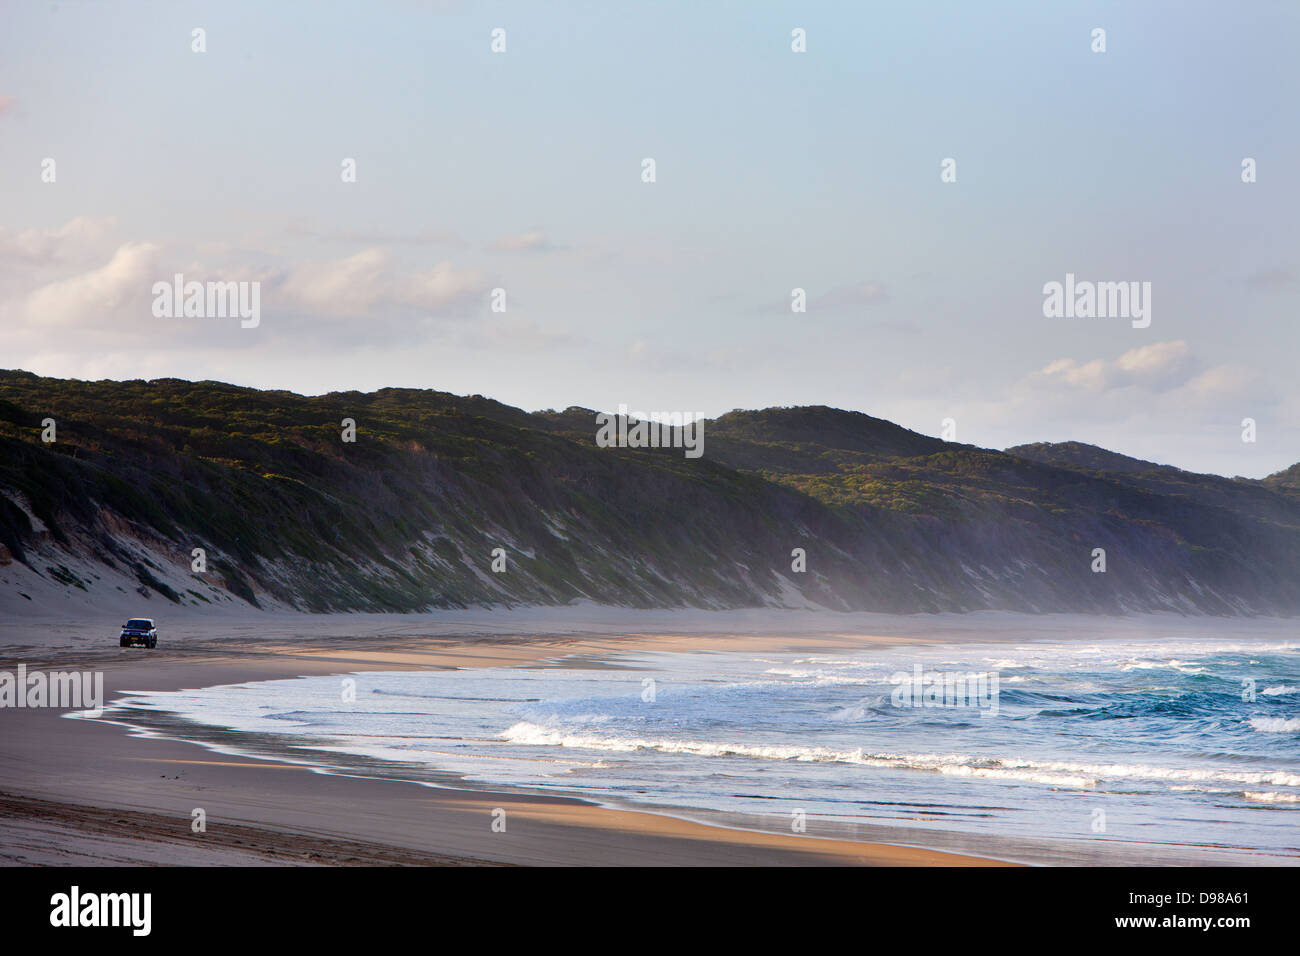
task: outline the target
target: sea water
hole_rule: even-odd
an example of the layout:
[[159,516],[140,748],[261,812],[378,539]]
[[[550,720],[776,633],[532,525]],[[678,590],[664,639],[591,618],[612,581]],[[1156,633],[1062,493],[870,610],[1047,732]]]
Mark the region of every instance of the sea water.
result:
[[[106,716],[147,726],[166,714],[168,733],[217,727],[222,748],[257,754],[273,739],[281,755],[353,773],[371,768],[426,783],[450,773],[469,781],[575,794],[603,802],[756,814],[787,830],[792,819],[860,822],[1027,837],[1082,838],[1255,848],[1290,856],[1300,849],[1300,642],[1188,639],[1145,642],[972,643],[805,652],[641,652],[564,657],[533,665],[301,678],[128,696]],[[919,667],[927,674],[961,672],[997,676],[997,708],[898,706],[900,678]]]

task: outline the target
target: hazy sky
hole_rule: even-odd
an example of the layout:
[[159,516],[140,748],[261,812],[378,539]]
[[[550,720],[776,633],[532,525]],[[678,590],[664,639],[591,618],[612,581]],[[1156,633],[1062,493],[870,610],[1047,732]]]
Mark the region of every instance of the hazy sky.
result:
[[[206,378],[307,392],[404,386],[483,394],[529,409],[570,406],[720,413],[736,407],[821,403],[868,412],[933,435],[952,417],[957,440],[989,446],[1074,439],[1197,470],[1258,477],[1300,460],[1300,242],[1299,3],[1283,2],[766,3],[110,2],[0,4],[0,366],[76,378]],[[237,320],[155,318],[150,287],[179,271],[189,280],[260,281],[262,324],[244,330]],[[1042,286],[1070,272],[1083,280],[1151,282],[1151,325],[1135,329],[1127,318],[1044,318]],[[793,288],[807,290],[808,312],[791,313]],[[506,313],[490,311],[491,289],[506,289]],[[1242,183],[1242,158],[1256,160],[1258,182]],[[957,182],[940,182],[942,160],[956,159]],[[791,51],[793,29],[806,30],[807,53]],[[1257,421],[1257,442],[1240,440],[1245,417]],[[356,159],[357,182],[342,182],[343,159]],[[1093,53],[1093,28],[1106,29],[1106,52]],[[506,52],[492,52],[492,29],[505,29]],[[656,182],[641,181],[645,157],[656,160]],[[206,52],[192,52],[194,28],[206,30]]]

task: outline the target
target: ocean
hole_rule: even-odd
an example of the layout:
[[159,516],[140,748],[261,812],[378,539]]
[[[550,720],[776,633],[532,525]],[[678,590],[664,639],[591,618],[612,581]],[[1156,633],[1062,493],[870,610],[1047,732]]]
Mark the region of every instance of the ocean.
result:
[[[505,785],[690,815],[690,810],[756,815],[774,830],[847,822],[1013,836],[1258,849],[1280,857],[1300,854],[1300,641],[1188,640],[1000,643],[840,648],[825,653],[639,652],[561,657],[534,665],[439,671],[370,672],[129,695],[103,715],[150,732],[197,739],[230,752],[285,756],[337,772],[395,776],[436,785],[452,776],[481,786]],[[916,676],[957,675],[984,695],[961,700],[923,693]]]

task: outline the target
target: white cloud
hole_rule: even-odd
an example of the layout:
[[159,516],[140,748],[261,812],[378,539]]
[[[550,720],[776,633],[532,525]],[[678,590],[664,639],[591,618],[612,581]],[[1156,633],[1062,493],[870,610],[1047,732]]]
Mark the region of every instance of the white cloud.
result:
[[113,218],[77,217],[60,227],[40,229],[36,228],[15,232],[0,229],[0,269],[17,268],[27,271],[35,267],[90,261],[92,257],[103,254],[115,223]]
[[116,310],[134,303],[142,303],[147,310],[152,282],[157,278],[159,246],[146,242],[128,242],[118,247],[109,262],[100,267],[43,285],[29,293],[24,304],[23,314],[28,324],[43,326],[63,326],[96,322]]
[[1070,357],[1053,361],[1029,379],[1030,383],[1035,385],[1044,383],[1051,386],[1061,383],[1072,387],[1096,390],[1104,388],[1107,383],[1107,364],[1098,358],[1081,364]]
[[1190,348],[1184,340],[1155,343],[1127,351],[1116,360],[1116,367],[1120,370],[1136,377],[1148,378],[1167,375],[1179,369],[1190,354]]
[[1113,361],[1097,358],[1085,361],[1068,358],[1056,359],[1022,381],[1021,385],[1034,390],[1068,388],[1098,392],[1139,386],[1156,390],[1168,389],[1186,381],[1188,374],[1190,349],[1184,340],[1153,343],[1126,351]]
[[[114,220],[79,217],[55,228],[0,232],[0,347],[10,364],[27,365],[60,349],[59,368],[67,368],[78,353],[90,368],[111,350],[144,350],[157,357],[161,368],[192,353],[286,346],[298,353],[321,353],[342,347],[402,348],[446,334],[456,318],[481,312],[487,318],[487,284],[478,271],[443,261],[424,267],[396,257],[387,246],[369,247],[347,257],[324,260],[287,260],[278,252],[213,241],[191,246],[140,241],[122,242],[113,236]],[[154,283],[169,282],[178,272],[190,281],[260,281],[263,324],[254,337],[220,320],[189,322],[156,319],[151,310]],[[518,327],[504,339],[552,345],[559,339],[541,328]]]
[[1257,374],[1247,367],[1238,365],[1221,365],[1206,370],[1185,383],[1177,389],[1178,401],[1194,401],[1204,403],[1225,403],[1243,401],[1257,401],[1261,396]]
[[405,272],[395,265],[387,248],[375,247],[342,259],[306,263],[293,267],[274,283],[268,300],[318,314],[334,316],[361,316],[380,308],[397,306],[420,310],[437,310],[448,306],[475,292],[485,290],[480,276],[475,270],[458,270],[449,262],[442,262],[421,271]]

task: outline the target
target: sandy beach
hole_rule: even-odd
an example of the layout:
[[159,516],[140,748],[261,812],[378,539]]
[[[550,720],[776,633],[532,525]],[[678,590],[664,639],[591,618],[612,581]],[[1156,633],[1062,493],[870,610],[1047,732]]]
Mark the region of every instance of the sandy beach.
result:
[[[8,865],[112,864],[427,865],[806,865],[941,866],[996,865],[1009,860],[1033,863],[1250,863],[1229,851],[1146,845],[1140,851],[1116,842],[997,840],[986,836],[861,825],[807,834],[772,832],[770,822],[735,815],[649,812],[526,792],[468,786],[429,787],[405,781],[319,772],[298,762],[237,756],[183,740],[137,735],[105,720],[66,719],[64,710],[20,708],[0,710],[0,861]],[[191,688],[290,677],[409,669],[507,666],[575,654],[598,657],[626,650],[819,649],[887,643],[1028,640],[1041,636],[1159,635],[1207,625],[1172,616],[1115,619],[982,614],[902,617],[805,612],[640,612],[598,607],[453,612],[415,616],[207,615],[164,621],[158,650],[118,649],[113,626],[102,622],[28,619],[0,624],[3,668],[90,669],[103,672],[106,704],[123,692]],[[1291,623],[1214,621],[1221,631],[1293,636]],[[206,833],[193,833],[190,818],[197,807],[206,813]],[[494,809],[506,813],[506,832],[493,832]]]

